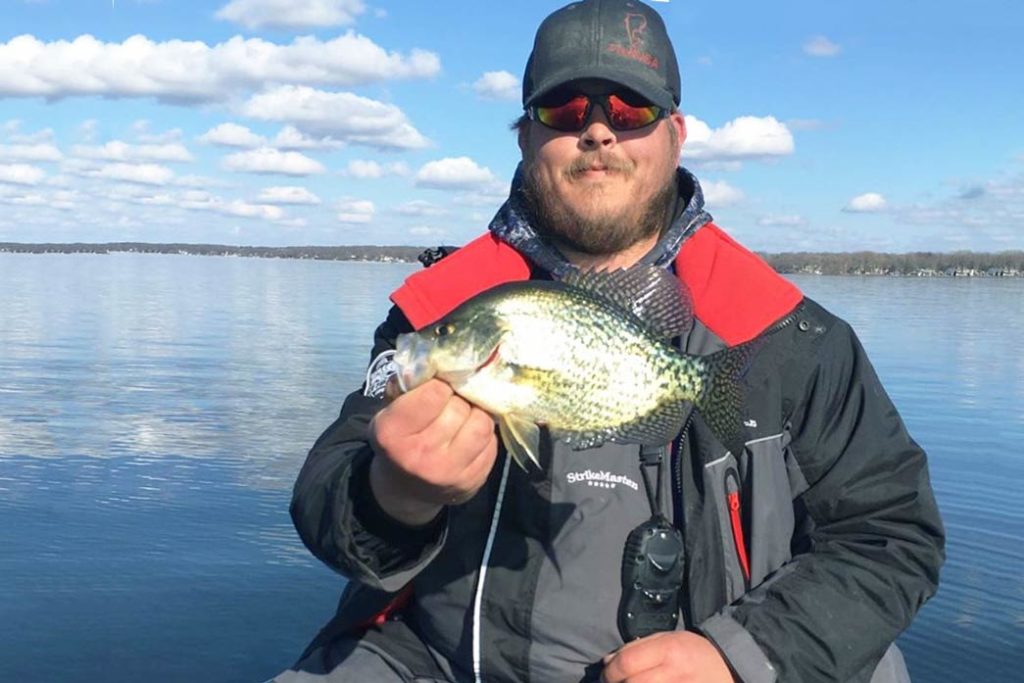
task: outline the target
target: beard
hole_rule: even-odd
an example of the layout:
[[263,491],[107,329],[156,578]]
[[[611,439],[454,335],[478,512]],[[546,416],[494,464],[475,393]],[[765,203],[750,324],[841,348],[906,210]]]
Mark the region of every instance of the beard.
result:
[[[627,201],[614,212],[598,210],[605,190],[599,185],[593,186],[585,200],[589,205],[587,214],[560,196],[532,162],[526,160],[522,186],[522,195],[530,221],[539,236],[557,246],[561,245],[589,255],[609,255],[621,252],[643,240],[659,233],[667,226],[670,208],[674,206],[677,190],[674,170],[646,202]],[[569,180],[585,172],[595,163],[605,166],[609,172],[629,176],[635,172],[635,163],[596,151],[582,153],[561,172]]]

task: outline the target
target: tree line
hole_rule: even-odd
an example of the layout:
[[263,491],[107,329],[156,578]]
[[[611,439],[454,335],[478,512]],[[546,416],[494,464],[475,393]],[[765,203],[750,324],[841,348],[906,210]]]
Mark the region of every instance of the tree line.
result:
[[[818,252],[764,253],[760,254],[778,273],[789,274],[922,276],[967,276],[1024,277],[1024,251],[982,252],[961,251],[946,252],[881,253],[865,252]],[[94,243],[55,243],[33,244],[0,242],[0,252],[33,253],[84,253],[101,254],[121,252],[331,260],[415,262],[424,252],[424,247],[406,246],[318,246],[256,247],[186,243],[157,244],[130,242]]]
[[835,253],[801,252],[770,254],[761,254],[779,273],[809,273],[832,275],[949,276],[1024,276],[1024,251],[982,252],[963,251],[945,252],[880,253],[864,251]]

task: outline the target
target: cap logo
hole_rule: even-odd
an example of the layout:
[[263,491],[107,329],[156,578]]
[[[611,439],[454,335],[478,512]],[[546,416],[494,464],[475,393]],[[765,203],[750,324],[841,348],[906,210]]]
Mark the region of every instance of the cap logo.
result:
[[647,27],[647,16],[637,13],[626,13],[624,20],[627,35],[629,42],[628,47],[620,43],[610,43],[606,49],[610,52],[640,62],[653,69],[657,69],[659,65],[658,58],[643,50]]

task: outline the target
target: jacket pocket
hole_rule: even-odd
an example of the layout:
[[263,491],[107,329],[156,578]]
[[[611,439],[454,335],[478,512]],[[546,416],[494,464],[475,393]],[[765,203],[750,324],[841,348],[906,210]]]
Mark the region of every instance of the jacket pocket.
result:
[[724,482],[726,503],[728,510],[730,531],[737,560],[742,571],[745,589],[749,589],[751,573],[746,541],[747,535],[744,531],[742,497],[740,487],[739,475],[736,469],[731,467],[725,469]]
[[719,546],[721,550],[723,561],[726,604],[732,603],[749,589],[750,566],[747,541],[742,518],[742,509],[743,505],[740,481],[736,459],[728,452],[724,457],[705,465],[705,477],[706,489],[713,501],[719,532]]

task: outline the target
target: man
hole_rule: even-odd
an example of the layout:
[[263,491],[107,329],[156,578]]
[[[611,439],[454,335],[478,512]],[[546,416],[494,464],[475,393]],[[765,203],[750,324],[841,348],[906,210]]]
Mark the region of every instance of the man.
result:
[[[943,554],[943,534],[921,449],[910,439],[850,328],[813,302],[710,222],[696,178],[676,165],[686,136],[676,58],[660,16],[636,0],[584,0],[552,13],[539,28],[523,82],[524,117],[517,124],[522,160],[510,194],[485,235],[409,279],[391,296],[396,305],[377,332],[367,384],[347,398],[338,420],[317,440],[296,483],[291,515],[310,551],[350,579],[337,614],[282,681],[776,681],[906,681],[901,655],[891,644],[936,587]],[[431,323],[476,293],[505,281],[560,277],[574,268],[606,270],[653,263],[673,270],[691,291],[697,323],[678,343],[685,353],[703,355],[754,339],[762,341],[745,377],[744,452],[730,454],[696,413],[676,440],[653,452],[634,445],[609,443],[579,452],[549,439],[539,472],[510,467],[490,416],[435,379],[389,401],[384,397],[395,335]],[[619,624],[624,618],[623,551],[629,533],[652,518],[652,506],[682,533],[684,572],[675,627],[625,643]],[[647,465],[658,469],[657,496],[636,483]]]

